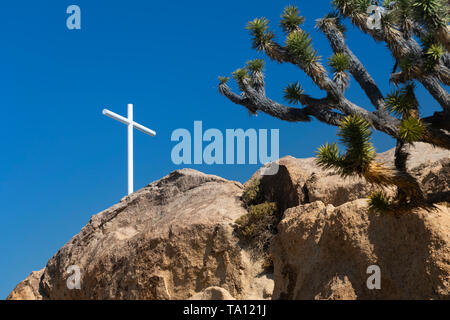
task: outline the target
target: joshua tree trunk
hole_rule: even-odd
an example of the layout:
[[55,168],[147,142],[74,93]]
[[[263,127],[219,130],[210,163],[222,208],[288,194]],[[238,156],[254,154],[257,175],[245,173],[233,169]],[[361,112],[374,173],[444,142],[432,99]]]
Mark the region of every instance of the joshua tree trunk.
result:
[[396,183],[397,187],[397,198],[402,204],[408,200],[408,196],[411,197],[410,201],[417,202],[421,202],[423,199],[423,194],[421,190],[419,185],[412,175],[407,171],[407,161],[410,153],[406,149],[406,144],[402,141],[398,139],[395,151],[395,159],[394,161],[396,169],[404,176],[406,181],[409,181],[408,186],[406,190],[402,188],[400,183]]
[[[241,92],[235,94],[228,85],[228,78],[220,77],[219,92],[234,103],[244,106],[252,114],[263,112],[282,120],[293,122],[306,122],[313,118],[330,125],[342,127],[343,122],[360,125],[364,134],[365,126],[359,119],[364,120],[371,128],[386,133],[398,141],[395,154],[395,168],[388,168],[372,160],[365,163],[357,163],[352,160],[352,152],[340,156],[336,147],[328,145],[320,149],[326,154],[322,159],[323,166],[340,168],[344,175],[354,173],[364,176],[368,181],[384,185],[398,185],[398,198],[419,200],[423,198],[418,184],[407,171],[406,164],[408,158],[407,145],[419,141],[450,150],[450,96],[444,87],[450,84],[450,55],[448,51],[450,40],[448,26],[450,6],[446,0],[385,0],[384,13],[378,26],[372,27],[368,24],[369,16],[367,9],[371,4],[371,0],[332,0],[337,12],[317,20],[317,27],[326,36],[334,53],[328,62],[334,74],[330,77],[317,52],[312,46],[309,34],[300,28],[304,20],[296,7],[288,6],[281,15],[281,26],[286,35],[284,46],[276,42],[265,18],[258,18],[250,22],[247,27],[251,34],[254,48],[267,54],[269,58],[277,62],[293,64],[303,71],[326,95],[322,98],[314,98],[304,92],[299,82],[286,86],[285,99],[292,104],[302,104],[302,108],[289,106],[270,99],[266,94],[262,60],[249,61],[246,67],[238,70],[232,74]],[[368,71],[348,46],[345,39],[345,29],[341,22],[341,18],[348,18],[355,26],[378,42],[384,42],[392,54],[396,66],[388,78],[397,86],[405,86],[385,97]],[[414,95],[414,82],[421,83],[443,110],[431,116],[419,118],[419,104]],[[362,89],[376,110],[371,111],[354,103],[344,95],[351,75]],[[353,144],[347,140],[350,149]],[[369,148],[366,155],[370,158]],[[326,164],[326,160],[330,161],[331,165]]]
[[[309,35],[299,27],[303,20],[296,7],[287,7],[282,16],[282,25],[287,36],[286,45],[282,46],[273,40],[274,36],[268,29],[268,22],[265,18],[257,19],[249,23],[248,28],[253,38],[253,46],[259,51],[264,51],[269,58],[278,62],[294,64],[306,73],[318,87],[326,92],[326,98],[314,98],[306,94],[301,89],[293,101],[302,104],[304,108],[293,108],[272,100],[266,96],[265,90],[254,90],[251,79],[257,77],[262,80],[258,83],[261,88],[265,88],[263,70],[247,70],[250,74],[235,77],[241,90],[241,94],[235,94],[227,84],[227,78],[222,78],[218,91],[234,103],[244,106],[253,114],[263,112],[285,121],[309,121],[311,117],[328,124],[338,126],[341,119],[349,115],[359,115],[371,124],[373,128],[398,139],[401,121],[388,113],[383,94],[365,67],[347,45],[345,40],[344,29],[340,21],[341,17],[346,17],[363,32],[369,34],[377,41],[385,42],[399,65],[405,65],[405,58],[417,62],[405,70],[391,74],[391,81],[398,84],[418,81],[424,86],[442,107],[442,111],[421,120],[426,127],[426,132],[417,140],[450,150],[450,96],[442,85],[449,85],[450,56],[446,49],[430,71],[424,67],[426,54],[421,46],[405,32],[400,30],[393,23],[383,21],[381,30],[368,29],[367,24],[368,15],[355,4],[355,0],[337,0],[333,3],[340,12],[340,16],[330,15],[317,21],[317,26],[325,35],[329,41],[332,49],[335,53],[343,53],[347,56],[349,63],[347,70],[365,93],[376,110],[371,112],[347,99],[344,95],[344,89],[336,83],[335,78],[330,78],[320,61],[316,51],[312,48]],[[429,31],[415,23],[414,30],[423,34]],[[448,35],[442,28],[439,39],[448,39]]]

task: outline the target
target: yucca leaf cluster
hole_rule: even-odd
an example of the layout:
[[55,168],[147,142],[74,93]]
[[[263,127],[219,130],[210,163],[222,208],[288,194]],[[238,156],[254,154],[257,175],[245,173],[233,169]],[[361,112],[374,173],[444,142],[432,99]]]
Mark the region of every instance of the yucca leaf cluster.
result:
[[232,72],[232,76],[236,81],[241,82],[245,79],[249,78],[249,76],[248,69],[244,67],[245,68],[240,68]]
[[370,124],[364,119],[357,115],[346,116],[341,123],[337,134],[340,138],[340,142],[347,148],[345,154],[340,154],[339,149],[336,143],[322,145],[317,152],[317,164],[323,168],[335,170],[344,177],[355,174],[362,176],[376,156],[371,139],[371,133]]
[[270,22],[264,17],[260,18],[256,18],[248,23],[246,29],[249,30],[250,34],[252,38],[252,47],[260,51],[264,50],[265,46],[274,38],[274,34],[269,31],[268,23]]
[[343,53],[335,53],[334,55],[329,58],[329,65],[335,73],[338,72],[342,72],[348,69],[350,64],[350,63],[349,59],[347,55]]
[[314,49],[311,44],[312,40],[310,37],[309,33],[302,30],[295,30],[288,35],[286,41],[286,47],[289,53],[294,57],[301,63],[307,65],[315,62],[318,60],[317,53]]
[[299,82],[294,82],[296,83],[289,84],[284,90],[284,99],[288,101],[290,103],[295,104],[300,103],[301,98],[304,93],[304,91],[301,86]]
[[413,143],[420,140],[422,138],[425,131],[425,127],[421,120],[418,117],[418,103],[414,93],[414,86],[410,84],[401,89],[391,92],[386,99],[386,106],[390,112],[402,119],[399,130],[399,135],[400,139],[408,143]]
[[247,62],[247,69],[251,72],[253,73],[258,72],[262,72],[262,71],[264,68],[265,64],[264,60],[260,59],[255,59]]
[[346,89],[349,83],[349,77],[345,70],[349,70],[350,61],[348,57],[345,53],[339,52],[332,55],[329,59],[328,63],[334,74],[333,80],[339,87],[343,91]]
[[377,191],[369,195],[369,211],[375,212],[384,213],[388,212],[392,204],[388,196],[382,191]]
[[449,21],[449,17],[448,6],[447,0],[414,0],[410,1],[413,11],[412,15],[413,15],[415,21],[423,24],[428,30],[432,32],[442,27],[446,27]]
[[419,141],[422,138],[425,131],[425,127],[420,119],[412,117],[408,117],[404,119],[403,119],[400,126],[399,135],[401,139],[409,143],[414,143],[415,141]]
[[290,5],[286,7],[281,15],[281,18],[280,25],[284,32],[288,34],[298,29],[299,25],[303,24],[303,23],[305,19],[301,16],[298,8]]
[[229,81],[229,77],[223,76],[219,76],[218,79],[220,83],[221,84],[225,84]]
[[344,12],[347,12],[351,14],[357,14],[366,13],[368,7],[372,4],[372,0],[333,0],[332,3],[336,8]]
[[400,30],[406,34],[408,38],[412,35],[413,27],[412,19],[412,15],[413,9],[411,5],[411,0],[385,0],[383,6],[388,10],[383,18],[385,23],[390,23],[388,24],[399,26]]
[[438,65],[440,58],[444,55],[445,51],[445,50],[441,44],[437,43],[433,43],[427,48],[425,48],[425,69],[428,70],[432,70]]
[[407,117],[413,110],[417,110],[418,104],[413,92],[414,88],[413,85],[408,85],[401,89],[392,91],[391,93],[387,95],[386,100],[386,105],[388,110],[395,115],[402,118]]

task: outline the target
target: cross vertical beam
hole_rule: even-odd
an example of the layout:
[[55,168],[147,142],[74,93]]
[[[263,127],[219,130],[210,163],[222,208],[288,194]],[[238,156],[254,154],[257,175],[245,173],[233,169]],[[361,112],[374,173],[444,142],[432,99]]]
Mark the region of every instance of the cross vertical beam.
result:
[[128,153],[128,195],[129,195],[134,192],[133,191],[134,186],[133,171],[133,104],[128,104],[128,119],[129,123],[127,127]]
[[127,118],[121,116],[107,109],[103,109],[103,114],[109,117],[122,123],[127,125],[127,156],[128,186],[128,195],[134,192],[133,165],[133,129],[137,129],[151,136],[155,136],[156,132],[150,129],[145,127],[140,124],[133,121],[133,104],[127,104]]

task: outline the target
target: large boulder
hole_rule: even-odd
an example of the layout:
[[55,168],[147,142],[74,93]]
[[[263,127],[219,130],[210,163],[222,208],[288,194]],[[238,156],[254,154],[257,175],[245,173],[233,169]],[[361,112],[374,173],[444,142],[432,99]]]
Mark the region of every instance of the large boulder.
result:
[[[261,269],[261,262],[251,260],[249,254],[243,249],[234,233],[234,221],[246,212],[240,200],[242,184],[188,169],[183,169],[172,173],[125,198],[118,204],[92,217],[88,224],[50,259],[38,280],[28,278],[18,285],[8,298],[16,299],[186,299],[199,293],[201,297],[215,297],[211,290],[203,291],[210,287],[220,287],[232,297],[239,299],[255,299],[270,298],[266,292],[272,292],[273,282]],[[71,265],[79,266],[81,274],[81,289],[69,290],[66,282],[71,275],[68,271]],[[28,292],[40,292],[42,296],[34,295]]]
[[228,291],[220,287],[210,287],[190,297],[189,300],[235,300]]
[[[449,246],[450,218],[448,204],[450,200],[450,152],[418,143],[410,151],[409,171],[416,177],[428,199],[438,204],[434,207],[416,209],[399,217],[369,213],[366,198],[375,188],[360,178],[343,179],[331,171],[324,171],[316,166],[314,158],[302,159],[287,157],[278,160],[279,169],[276,175],[262,175],[259,169],[253,177],[259,179],[265,201],[276,202],[283,215],[271,247],[274,270],[273,274],[269,274],[261,268],[268,261],[258,261],[250,246],[240,239],[234,222],[246,212],[240,199],[243,189],[242,184],[188,169],[178,170],[123,199],[116,205],[92,217],[87,225],[52,257],[44,269],[33,273],[16,287],[7,299],[267,299],[271,297],[278,299],[433,299],[450,298],[450,261]],[[367,289],[367,268],[372,265],[381,267],[381,290]],[[70,266],[79,266],[81,289],[68,289],[67,280],[73,276]],[[377,155],[378,160],[392,166],[394,150]]]
[[[445,205],[436,205],[435,207],[415,209],[399,217],[368,212],[367,201],[362,198],[339,206],[327,205],[320,201],[288,209],[278,227],[278,233],[273,242],[272,250],[275,286],[273,297],[277,299],[450,299],[450,208]],[[372,274],[368,268],[373,265],[380,267],[381,289],[369,289],[366,282]]]
[[26,279],[19,283],[13,291],[8,295],[7,300],[42,300],[42,295],[40,291],[40,283],[44,270],[42,269],[38,271],[33,271]]
[[[353,176],[344,179],[332,170],[324,170],[317,166],[314,158],[299,159],[289,156],[278,159],[279,171],[274,175],[262,175],[263,168],[257,171],[251,179],[260,179],[264,196],[267,201],[276,202],[282,210],[302,204],[318,201],[336,206],[358,199],[365,198],[379,187],[367,183],[363,178]],[[439,201],[448,197],[450,190],[448,175],[450,171],[450,151],[434,147],[424,143],[417,143],[409,148],[410,155],[407,166],[412,175],[416,177],[423,188],[425,195],[432,196],[430,200]],[[377,160],[393,168],[394,149],[377,155]],[[394,189],[386,189],[387,193],[394,194]]]

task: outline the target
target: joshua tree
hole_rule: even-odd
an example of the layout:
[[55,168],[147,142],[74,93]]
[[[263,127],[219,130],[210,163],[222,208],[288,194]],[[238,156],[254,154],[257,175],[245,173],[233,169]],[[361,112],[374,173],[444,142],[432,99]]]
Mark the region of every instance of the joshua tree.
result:
[[[280,63],[289,63],[301,68],[326,95],[322,98],[315,98],[305,93],[298,81],[285,87],[284,97],[289,104],[300,104],[304,107],[292,107],[275,101],[266,96],[263,70],[265,61],[258,59],[249,61],[246,66],[233,72],[232,76],[239,86],[240,94],[234,93],[228,85],[229,77],[220,77],[219,92],[233,102],[247,108],[250,114],[265,113],[282,120],[294,122],[307,122],[313,117],[322,122],[339,127],[338,135],[348,150],[341,155],[336,144],[327,144],[319,147],[317,161],[320,166],[337,170],[342,176],[357,175],[363,176],[369,182],[384,186],[390,185],[397,186],[397,203],[420,202],[423,198],[419,185],[407,171],[406,164],[409,155],[405,146],[420,141],[450,150],[450,97],[444,86],[450,84],[450,36],[448,27],[450,4],[445,0],[385,0],[382,6],[370,0],[332,0],[335,11],[318,20],[316,26],[328,39],[334,54],[328,61],[332,76],[327,72],[311,42],[309,34],[300,27],[304,20],[297,7],[287,6],[281,16],[280,25],[286,36],[284,45],[276,42],[274,33],[269,30],[269,21],[265,18],[257,18],[247,24],[247,28],[252,38],[253,49],[264,52],[270,59]],[[346,44],[345,29],[341,19],[349,19],[352,24],[378,42],[384,42],[396,61],[389,79],[398,89],[383,97],[383,95],[368,71]],[[395,169],[376,162],[370,138],[373,128],[396,138]],[[415,82],[420,82],[443,109],[428,117],[419,117],[419,104],[414,94]],[[357,82],[375,108],[373,112],[354,103],[345,95],[351,76]],[[371,195],[371,203],[378,208],[388,205],[385,195],[379,192]],[[372,9],[378,12],[381,18],[378,24],[371,24]]]

